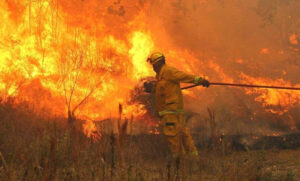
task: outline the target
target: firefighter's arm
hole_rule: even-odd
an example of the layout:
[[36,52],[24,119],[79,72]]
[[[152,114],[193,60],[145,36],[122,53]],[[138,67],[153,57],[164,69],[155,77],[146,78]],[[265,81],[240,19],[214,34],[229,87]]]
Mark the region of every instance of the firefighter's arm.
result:
[[186,83],[190,83],[201,84],[204,79],[198,76],[193,75],[185,73],[174,68],[171,68],[171,66],[167,72],[167,79],[171,80],[170,81]]

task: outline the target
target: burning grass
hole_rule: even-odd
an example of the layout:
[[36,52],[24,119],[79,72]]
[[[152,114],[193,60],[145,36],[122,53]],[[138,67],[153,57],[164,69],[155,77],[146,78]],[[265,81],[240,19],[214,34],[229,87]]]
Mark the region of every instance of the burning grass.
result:
[[[8,102],[0,104],[1,125],[0,128],[0,176],[1,180],[176,180],[176,173],[184,180],[297,180],[300,176],[300,168],[299,149],[287,150],[280,150],[276,148],[265,150],[253,150],[249,149],[238,152],[237,148],[224,143],[214,142],[211,144],[198,144],[200,151],[199,161],[184,160],[177,171],[176,163],[169,164],[168,159],[169,152],[164,139],[162,135],[148,134],[128,135],[125,130],[128,129],[128,123],[120,123],[119,132],[122,134],[107,134],[103,132],[101,139],[96,141],[86,137],[82,132],[67,127],[67,120],[58,118],[54,119],[42,117],[31,111],[31,108],[25,103],[17,106]],[[225,136],[223,139],[229,143],[233,142]]]

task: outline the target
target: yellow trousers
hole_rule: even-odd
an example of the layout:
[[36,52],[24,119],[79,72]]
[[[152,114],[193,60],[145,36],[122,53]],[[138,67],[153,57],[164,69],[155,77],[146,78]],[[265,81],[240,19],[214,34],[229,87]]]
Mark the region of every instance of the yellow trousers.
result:
[[198,156],[198,152],[191,135],[189,130],[186,126],[184,115],[185,114],[167,114],[162,117],[162,121],[163,127],[162,125],[164,135],[165,135],[169,144],[169,147],[173,155],[173,157],[177,157],[180,155],[185,155],[187,154],[193,156]]

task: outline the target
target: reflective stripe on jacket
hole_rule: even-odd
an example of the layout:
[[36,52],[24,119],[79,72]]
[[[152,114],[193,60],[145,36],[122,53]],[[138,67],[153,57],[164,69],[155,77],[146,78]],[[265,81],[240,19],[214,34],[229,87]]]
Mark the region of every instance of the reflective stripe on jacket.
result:
[[163,110],[165,111],[160,111],[159,114],[159,116],[163,116],[167,114],[183,114],[184,112],[184,110],[179,110],[171,111]]

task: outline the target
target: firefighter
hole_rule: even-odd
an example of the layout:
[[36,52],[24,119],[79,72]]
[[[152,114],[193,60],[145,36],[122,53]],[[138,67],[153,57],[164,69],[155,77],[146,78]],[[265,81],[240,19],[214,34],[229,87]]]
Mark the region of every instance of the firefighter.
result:
[[156,85],[154,86],[150,83],[146,83],[144,84],[146,91],[155,91],[155,96],[156,108],[160,117],[161,117],[163,134],[165,135],[167,140],[169,144],[170,149],[174,158],[176,158],[182,155],[189,155],[193,157],[198,157],[198,152],[190,133],[189,129],[186,126],[184,115],[183,104],[183,99],[181,90],[180,85],[181,82],[185,83],[189,83],[200,84],[205,87],[209,87],[210,84],[209,81],[201,77],[188,74],[180,71],[176,69],[165,64],[165,56],[161,53],[157,52],[152,54],[147,60],[153,67],[153,68],[156,73]]

